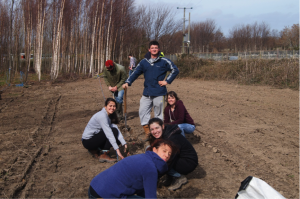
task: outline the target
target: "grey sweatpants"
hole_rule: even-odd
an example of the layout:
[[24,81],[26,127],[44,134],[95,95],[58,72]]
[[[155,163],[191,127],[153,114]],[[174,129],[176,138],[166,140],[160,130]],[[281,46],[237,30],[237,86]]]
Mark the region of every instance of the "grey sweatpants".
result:
[[154,116],[163,120],[163,109],[164,101],[163,103],[164,97],[165,96],[150,97],[152,96],[147,97],[143,96],[142,97],[140,100],[139,116],[140,116],[141,125],[145,125],[148,124],[149,121],[151,116],[151,110],[153,106],[154,112]]

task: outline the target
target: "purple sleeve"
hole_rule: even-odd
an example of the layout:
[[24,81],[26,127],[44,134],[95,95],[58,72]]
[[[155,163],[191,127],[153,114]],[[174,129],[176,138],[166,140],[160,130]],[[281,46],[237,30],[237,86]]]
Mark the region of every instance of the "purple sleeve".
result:
[[177,119],[169,124],[180,124],[184,123],[185,119],[185,106],[184,106],[182,101],[177,101],[176,104],[174,112],[174,114],[176,118],[174,119]]

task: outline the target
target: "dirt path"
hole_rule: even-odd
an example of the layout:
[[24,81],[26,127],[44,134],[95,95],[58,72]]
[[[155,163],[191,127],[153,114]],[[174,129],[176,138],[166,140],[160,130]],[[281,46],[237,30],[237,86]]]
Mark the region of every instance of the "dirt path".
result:
[[[187,136],[199,155],[199,165],[194,172],[188,175],[189,183],[173,193],[164,188],[160,188],[161,197],[192,198],[233,198],[238,190],[241,181],[250,175],[263,179],[287,198],[299,198],[299,99],[298,92],[287,89],[281,90],[268,87],[254,86],[243,86],[228,82],[218,82],[198,81],[186,79],[176,79],[173,84],[168,86],[168,90],[174,90],[181,98],[197,126],[194,135]],[[108,163],[99,163],[90,156],[81,144],[81,136],[84,129],[91,116],[102,108],[104,104],[104,100],[99,84],[99,79],[87,79],[80,81],[55,85],[45,84],[34,85],[29,88],[11,88],[3,93],[0,102],[0,198],[22,197],[39,198],[86,198],[89,184],[94,176],[112,165]],[[127,138],[131,144],[135,142],[135,153],[141,153],[143,144],[139,142],[139,137],[143,137],[143,132],[139,122],[138,111],[140,99],[143,87],[143,79],[138,79],[128,91],[128,124],[131,129],[131,136]],[[104,92],[106,97],[111,96],[106,88]]]

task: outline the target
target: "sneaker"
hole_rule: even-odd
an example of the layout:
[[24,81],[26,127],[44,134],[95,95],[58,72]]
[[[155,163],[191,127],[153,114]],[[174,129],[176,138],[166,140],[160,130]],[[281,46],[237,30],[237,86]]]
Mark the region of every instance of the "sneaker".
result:
[[181,186],[187,183],[188,182],[187,178],[183,175],[179,176],[181,177],[173,177],[174,179],[170,187],[168,187],[168,189],[174,191],[181,188]]
[[100,155],[98,159],[99,159],[99,161],[103,163],[104,162],[113,163],[117,161],[117,159],[111,158],[108,154],[110,153],[108,152],[104,152],[104,153]]

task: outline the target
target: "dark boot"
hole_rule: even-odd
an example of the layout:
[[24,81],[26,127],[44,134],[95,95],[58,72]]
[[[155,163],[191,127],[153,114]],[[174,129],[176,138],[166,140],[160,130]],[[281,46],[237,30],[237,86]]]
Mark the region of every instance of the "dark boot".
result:
[[106,152],[105,152],[98,157],[100,158],[98,158],[100,162],[104,162],[113,163],[117,161],[116,159],[110,157],[109,155],[109,151],[108,151]]
[[98,158],[99,156],[99,150],[88,150],[88,151],[92,156],[94,158]]
[[162,185],[166,187],[170,186],[173,181],[173,179],[174,177],[167,174],[166,175],[166,176],[164,180],[162,181]]

